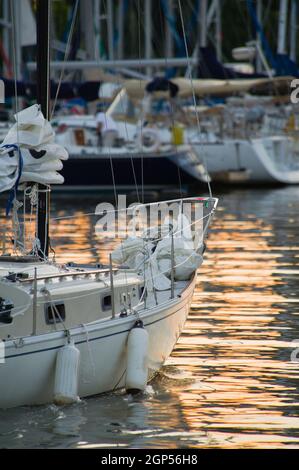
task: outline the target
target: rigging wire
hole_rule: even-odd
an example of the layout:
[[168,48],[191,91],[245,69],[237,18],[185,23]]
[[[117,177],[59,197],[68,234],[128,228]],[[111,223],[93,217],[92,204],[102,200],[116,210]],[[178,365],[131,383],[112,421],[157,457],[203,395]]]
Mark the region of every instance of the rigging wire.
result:
[[[161,26],[162,36],[164,36],[164,44],[166,40],[166,34],[164,30],[163,29],[163,21],[161,4],[159,1],[160,24]],[[181,173],[180,167],[177,163],[178,180],[179,186],[179,192],[182,199],[182,192]],[[171,109],[171,118],[172,128],[174,128],[175,124],[173,103],[171,102],[170,101]],[[178,156],[178,150],[176,144],[175,146],[174,145],[175,149],[176,156]],[[167,58],[165,54],[165,63],[167,67]]]
[[[117,207],[117,190],[116,186],[115,173],[114,169],[112,156],[110,147],[108,147],[108,152],[110,164],[111,174],[113,186],[113,190],[115,202],[115,206]],[[103,1],[105,16],[107,19],[108,11],[106,1]],[[106,124],[107,126],[107,118],[106,113],[104,113],[105,117]]]
[[[199,115],[198,113],[196,100],[195,91],[193,80],[189,54],[186,36],[185,29],[184,20],[182,11],[181,0],[178,0],[179,12],[181,23],[184,43],[186,56],[188,65],[187,66],[188,72],[189,70],[189,75],[192,92],[193,103],[195,111],[196,117],[197,127],[199,137],[200,135],[200,126]],[[212,200],[212,192],[209,177],[207,176],[207,182],[209,194],[209,196]],[[204,154],[203,155],[203,161],[205,169],[206,175],[209,175],[208,174],[206,160]],[[203,145],[201,145],[202,151],[203,149]]]
[[[154,34],[152,40],[152,44],[156,47],[157,53],[161,53],[160,42],[158,39],[158,31],[153,27]],[[182,190],[181,175],[181,171],[179,166],[177,164],[179,189],[181,197],[182,197]],[[163,33],[165,35],[163,32],[163,17],[160,2],[159,5],[160,23],[160,27],[163,37]],[[165,55],[164,57],[164,61],[165,61],[166,68],[168,68],[168,59]],[[139,17],[141,23],[143,27],[144,30],[145,28],[145,24],[143,19]],[[173,118],[173,108],[172,104],[171,103],[172,117]],[[175,149],[176,155],[178,151],[176,146],[175,145]],[[142,137],[142,127],[141,129],[141,139]],[[139,51],[139,60],[140,58],[140,49]],[[174,123],[174,119],[173,119],[172,120],[173,125]],[[135,0],[135,5],[137,2],[137,0]],[[140,33],[139,35],[139,42],[140,40]],[[141,85],[141,80],[140,83]]]
[[65,70],[65,64],[68,59],[70,51],[71,51],[71,46],[77,15],[80,0],[76,0],[75,6],[74,6],[71,24],[68,37],[64,56],[63,63],[58,83],[56,92],[52,109],[50,117],[50,120],[52,120],[54,114],[61,85],[64,76]]
[[[112,155],[111,151],[111,147],[108,147],[109,157],[113,184],[115,203],[116,208],[118,203],[117,196],[117,192],[115,180],[115,175],[114,171]],[[138,199],[138,203],[139,201],[139,194],[138,187],[135,170],[133,158],[132,154],[131,153],[130,160],[131,158],[131,163],[133,175],[135,185]],[[142,159],[142,182],[141,186],[142,200],[142,202],[144,197],[143,182],[143,157]],[[128,283],[127,274],[125,271],[125,284],[126,288],[127,298],[129,297],[128,288]],[[103,3],[106,16],[106,18],[108,14],[108,10],[105,0]],[[107,127],[107,115],[105,111],[104,113],[106,124]],[[127,125],[125,125],[125,130],[128,138],[128,132]],[[140,51],[140,34],[139,36],[139,53]],[[138,22],[139,26],[139,32],[140,30],[140,21]],[[123,104],[122,98],[123,98],[121,95],[121,100],[123,106]],[[139,19],[140,17],[140,9],[139,11]]]

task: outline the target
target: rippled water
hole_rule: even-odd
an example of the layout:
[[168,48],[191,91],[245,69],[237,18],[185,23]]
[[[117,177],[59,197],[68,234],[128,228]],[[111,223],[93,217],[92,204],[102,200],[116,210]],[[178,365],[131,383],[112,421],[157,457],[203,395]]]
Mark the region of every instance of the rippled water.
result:
[[[291,353],[296,360],[296,349],[299,345],[299,216],[299,187],[287,187],[261,190],[251,188],[230,190],[220,194],[220,204],[210,235],[204,264],[200,272],[190,314],[184,331],[173,353],[161,373],[147,389],[145,394],[136,398],[129,397],[120,392],[83,400],[79,405],[61,408],[52,405],[40,407],[27,407],[0,412],[0,447],[53,447],[105,448],[118,446],[137,448],[217,447],[226,448],[299,447],[299,362],[291,361]],[[77,218],[55,221],[54,241],[57,259],[65,262],[65,250],[68,246],[68,260],[79,261],[104,260],[110,246],[93,239],[93,219],[84,217],[83,212],[92,212],[99,201],[74,197],[70,199],[55,198],[52,205],[53,217],[73,213]]]

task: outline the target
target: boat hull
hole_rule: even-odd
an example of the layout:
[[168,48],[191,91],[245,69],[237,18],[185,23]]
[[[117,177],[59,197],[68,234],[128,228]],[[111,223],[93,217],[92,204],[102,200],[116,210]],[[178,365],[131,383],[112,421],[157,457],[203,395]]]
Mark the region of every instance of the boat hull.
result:
[[207,143],[200,145],[194,145],[194,149],[200,162],[202,161],[204,155],[208,173],[213,181],[232,184],[261,183],[299,184],[299,158],[297,154],[292,151],[292,143],[289,138],[279,137],[271,137],[273,138],[255,139],[250,141],[244,140],[230,140],[223,142],[211,143]]
[[[32,337],[27,337],[20,341],[6,341],[5,346],[5,363],[0,364],[0,408],[6,408],[24,405],[33,405],[51,403],[53,399],[54,380],[57,351],[66,344],[65,332],[56,332]],[[80,353],[79,394],[81,398],[115,390],[124,387],[126,366],[126,347],[128,335],[136,320],[134,315],[123,318],[117,318],[107,321],[88,324],[70,330],[71,335]],[[195,282],[195,276],[180,295],[171,301],[165,302],[165,308],[162,304],[147,310],[140,316],[149,335],[149,349],[148,353],[149,369],[149,379],[158,371],[170,354],[182,330],[190,308]]]
[[69,160],[64,162],[64,166],[62,173],[65,179],[64,185],[55,187],[59,190],[65,191],[79,188],[86,189],[102,190],[112,188],[113,178],[118,188],[123,187],[130,187],[143,186],[161,189],[161,185],[166,186],[173,186],[177,187],[181,184],[189,185],[195,183],[199,174],[189,171],[189,167],[178,170],[178,159],[185,161],[189,160],[188,151],[179,151],[165,155],[153,154],[138,154],[132,155],[128,154],[118,155],[100,155],[95,154],[77,155],[70,153]]

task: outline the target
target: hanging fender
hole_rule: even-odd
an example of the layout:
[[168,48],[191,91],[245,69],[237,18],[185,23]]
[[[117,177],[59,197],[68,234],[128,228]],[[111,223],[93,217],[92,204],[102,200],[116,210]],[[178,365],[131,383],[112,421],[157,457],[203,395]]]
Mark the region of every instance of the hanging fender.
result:
[[130,331],[128,336],[127,347],[127,365],[125,387],[128,393],[137,393],[144,390],[146,386],[148,378],[148,354],[149,336],[143,325],[142,321],[138,320]]
[[55,374],[54,393],[54,404],[61,405],[71,404],[79,401],[78,392],[79,363],[80,361],[80,351],[76,347],[72,339],[68,344],[61,348],[57,353]]

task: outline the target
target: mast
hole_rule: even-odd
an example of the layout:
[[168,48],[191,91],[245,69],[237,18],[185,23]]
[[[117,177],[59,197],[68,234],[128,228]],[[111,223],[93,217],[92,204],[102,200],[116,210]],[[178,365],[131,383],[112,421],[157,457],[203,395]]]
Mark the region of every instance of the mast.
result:
[[[145,18],[145,26],[144,30],[145,38],[145,56],[146,60],[150,60],[152,56],[152,0],[145,0],[145,14],[144,12]],[[150,78],[152,75],[152,69],[150,66],[146,67],[146,73]]]
[[200,47],[206,47],[207,45],[207,0],[201,0],[200,5]]
[[117,19],[118,25],[118,37],[117,58],[119,59],[123,59],[124,43],[124,17],[125,13],[124,4],[123,0],[119,0],[118,3]]
[[297,4],[296,0],[292,0],[291,5],[290,26],[290,58],[295,62],[296,62],[296,58],[297,52],[296,48],[297,30]]
[[113,10],[113,5],[112,0],[107,0],[107,22],[108,42],[108,56],[109,60],[114,60],[114,37],[113,39],[114,32],[113,23],[114,25]]
[[101,35],[101,0],[95,0],[94,7],[94,18],[95,38],[95,60],[99,60],[101,56],[101,49],[100,45]]
[[168,18],[166,18],[166,22],[165,47],[165,55],[167,59],[172,58],[174,54],[174,44],[170,21],[174,20],[174,5],[173,0],[168,0],[167,3],[167,14]]
[[220,0],[217,0],[216,4],[215,21],[215,25],[216,45],[217,59],[222,62],[222,23],[221,10],[222,6],[220,2]]
[[94,9],[93,11],[94,1],[92,0],[85,0],[84,3],[80,1],[80,23],[81,31],[83,34],[85,46],[85,50],[88,58],[92,60],[96,58],[95,47],[95,28],[90,26],[94,24]]
[[[49,111],[50,89],[49,85],[50,81],[49,69],[50,59],[50,4],[51,0],[38,0],[37,3],[37,86],[37,102],[40,106],[45,119],[49,119]],[[50,193],[47,186],[39,184],[38,187],[39,192],[38,203],[37,230],[37,237],[40,242],[40,248],[39,255],[43,258],[48,256],[49,248],[49,222],[50,200]]]
[[[262,2],[261,0],[257,0],[256,11],[257,15],[257,19],[261,27],[263,26],[263,21],[262,6]],[[259,73],[263,72],[262,71],[262,63],[261,59],[260,54],[257,53],[256,60],[256,71]],[[256,41],[259,42],[260,42],[261,38],[260,39],[260,34],[257,29],[256,32]]]
[[17,80],[21,80],[21,39],[20,35],[21,31],[20,22],[21,24],[20,17],[20,10],[21,10],[20,6],[16,0],[14,0],[14,3],[12,9],[12,13],[14,16],[15,29],[14,32],[15,40],[14,38],[15,46],[15,56],[16,68],[15,72],[16,78]]
[[[9,5],[8,0],[3,0],[2,5],[3,3],[3,13],[2,11],[3,20],[2,18],[3,24],[2,34],[3,40],[3,44],[4,50],[9,57],[10,55],[10,43],[9,28],[11,28],[11,25],[9,17]],[[7,78],[11,78],[11,71],[8,63],[3,62],[5,74],[4,76]]]
[[287,24],[288,4],[288,0],[280,0],[279,20],[278,31],[278,40],[277,53],[280,54],[285,54],[286,52],[286,30]]

